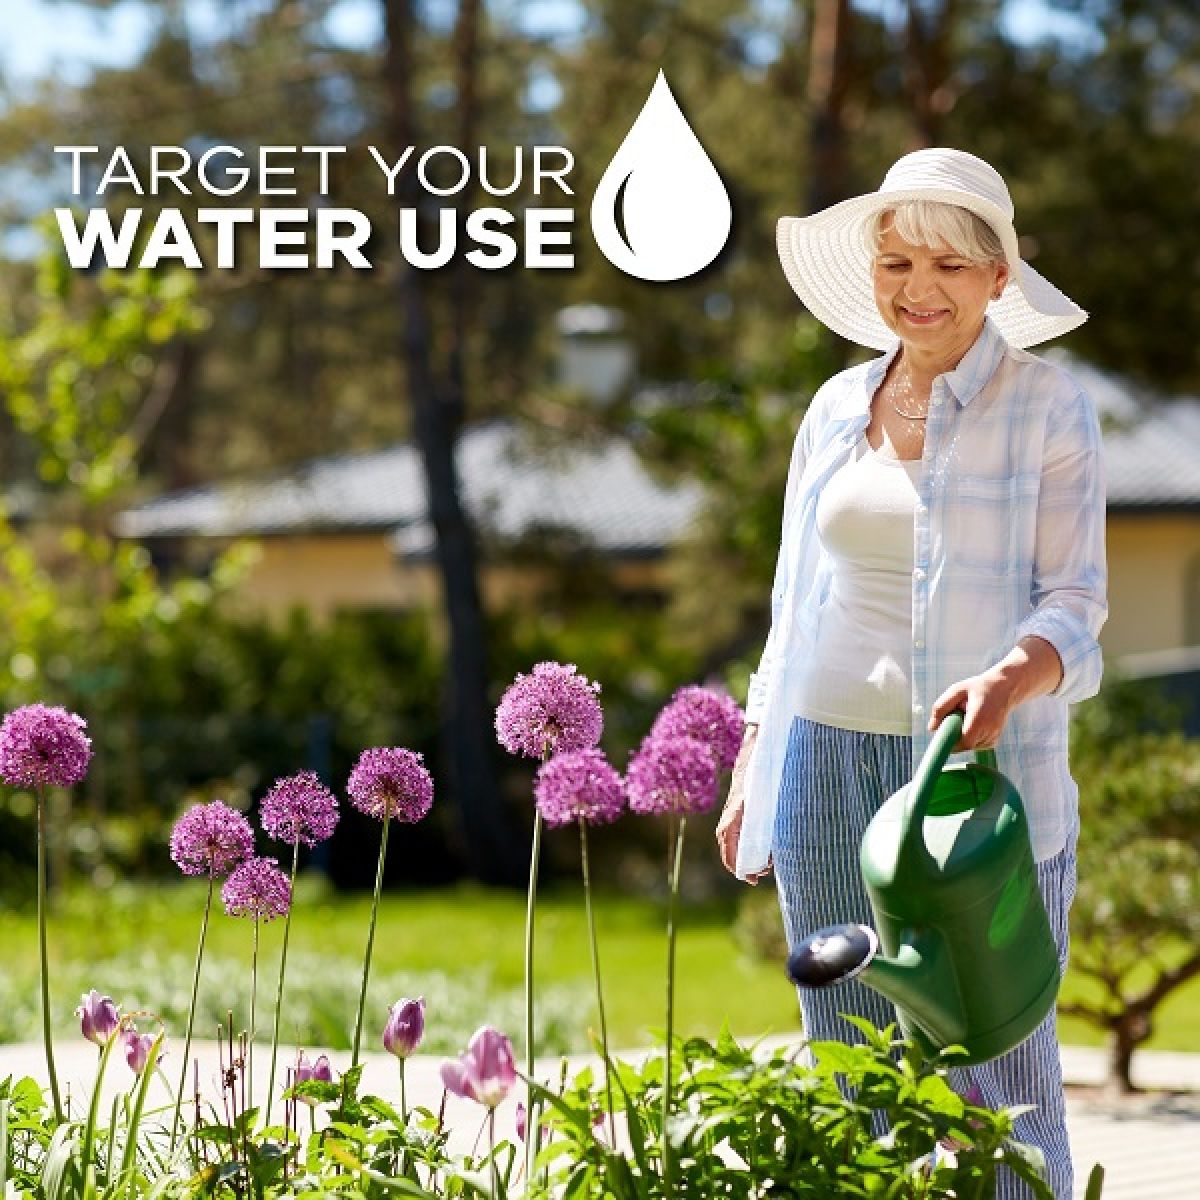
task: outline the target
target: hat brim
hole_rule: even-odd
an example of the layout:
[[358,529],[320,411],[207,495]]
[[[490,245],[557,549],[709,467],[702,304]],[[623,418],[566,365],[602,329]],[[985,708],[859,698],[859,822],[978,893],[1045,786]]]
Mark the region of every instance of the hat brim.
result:
[[988,201],[956,189],[925,188],[872,193],[843,201],[808,217],[780,217],[777,226],[777,249],[786,277],[801,301],[822,323],[852,342],[882,351],[892,348],[899,339],[882,320],[874,301],[870,257],[863,235],[864,222],[877,212],[914,199],[940,201],[969,209],[988,222],[1000,238],[1010,267],[1010,279],[1000,298],[990,302],[987,310],[1007,342],[1020,349],[1059,337],[1087,321],[1087,313],[1019,257],[1015,230],[1007,215]]

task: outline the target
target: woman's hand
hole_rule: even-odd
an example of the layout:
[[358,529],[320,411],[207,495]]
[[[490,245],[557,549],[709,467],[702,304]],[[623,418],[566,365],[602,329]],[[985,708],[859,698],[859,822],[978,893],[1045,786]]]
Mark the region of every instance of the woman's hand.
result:
[[1016,691],[1011,681],[990,670],[957,682],[946,689],[934,704],[928,726],[931,732],[936,730],[946,716],[957,709],[965,710],[961,737],[953,748],[954,752],[995,747],[1008,717],[1017,702]]
[[1026,699],[1053,691],[1062,681],[1062,663],[1054,646],[1044,639],[1032,635],[1021,639],[1011,652],[1000,662],[986,671],[953,684],[943,692],[934,705],[927,728],[932,733],[950,712],[960,708],[965,710],[962,733],[954,752],[995,747],[1011,711]]
[[[736,861],[744,810],[744,793],[745,775],[758,730],[758,725],[747,725],[737,759],[734,765],[728,796],[716,829],[716,837],[722,863],[731,874],[736,874]],[[771,872],[771,865],[769,861],[765,870],[747,878],[747,882],[754,884]]]

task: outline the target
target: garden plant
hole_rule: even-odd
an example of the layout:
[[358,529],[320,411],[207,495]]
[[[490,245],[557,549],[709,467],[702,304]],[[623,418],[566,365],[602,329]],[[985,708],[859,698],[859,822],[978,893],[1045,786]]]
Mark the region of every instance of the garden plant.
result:
[[[218,801],[192,806],[176,823],[169,852],[181,871],[206,881],[181,1057],[172,1057],[174,1030],[152,1012],[129,1012],[100,989],[89,990],[78,1008],[81,1035],[99,1048],[94,1081],[86,1097],[62,1097],[54,1067],[51,1010],[62,1003],[50,986],[44,906],[38,905],[47,1088],[32,1078],[0,1080],[0,1194],[45,1198],[343,1196],[608,1198],[813,1196],[989,1197],[999,1170],[1016,1171],[1044,1199],[1035,1152],[1012,1141],[1011,1112],[993,1112],[954,1092],[946,1080],[954,1051],[929,1061],[889,1030],[862,1025],[863,1044],[813,1043],[784,1050],[742,1045],[725,1030],[715,1041],[678,1035],[674,1027],[674,952],[683,844],[688,818],[711,808],[742,737],[742,713],[730,698],[705,688],[676,691],[621,775],[599,749],[603,720],[596,685],[565,664],[542,663],[513,682],[497,710],[496,731],[506,749],[538,759],[526,937],[525,1038],[516,1051],[505,1032],[486,1024],[439,1071],[444,1090],[438,1109],[408,1102],[405,1066],[438,1016],[421,997],[401,997],[372,1026],[365,1004],[390,824],[421,821],[433,806],[434,782],[418,755],[397,746],[366,749],[347,782],[348,801],[381,821],[377,875],[356,1012],[352,1053],[344,1063],[300,1048],[280,1054],[280,1013],[285,1010],[286,932],[276,985],[266,1104],[255,1105],[253,1079],[258,1023],[258,929],[261,921],[293,918],[297,853],[332,833],[339,801],[313,774],[280,779],[262,800],[259,816],[267,835],[293,849],[290,871],[255,851],[255,831],[245,815]],[[664,820],[668,865],[663,1044],[628,1061],[609,1048],[589,863],[588,828],[626,818],[626,810]],[[533,940],[542,831],[576,826],[599,1026],[595,1065],[538,1078]],[[250,1013],[230,1013],[222,1034],[219,1093],[203,1095],[190,1047],[213,899],[218,893],[228,915],[253,919]],[[36,790],[74,786],[86,775],[91,745],[83,719],[61,708],[32,705],[10,712],[0,727],[0,775],[10,786]],[[399,1061],[395,1094],[371,1095],[361,1087],[363,1030]],[[479,1135],[467,1153],[453,1148],[445,1114],[448,1093],[478,1105]],[[127,1071],[128,1087],[103,1112],[101,1084],[113,1069]],[[497,1135],[497,1108],[518,1096],[515,1139]],[[172,1100],[148,1108],[150,1080],[158,1075]]]

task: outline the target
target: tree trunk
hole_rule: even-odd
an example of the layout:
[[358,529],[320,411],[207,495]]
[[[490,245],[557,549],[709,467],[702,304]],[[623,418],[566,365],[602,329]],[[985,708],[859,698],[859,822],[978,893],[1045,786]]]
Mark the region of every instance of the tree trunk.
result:
[[[808,212],[814,213],[851,195],[844,108],[851,72],[851,16],[848,0],[815,0],[813,16],[806,95],[810,118],[807,134],[809,151]],[[824,335],[830,340],[833,359],[839,368],[847,363],[851,346],[842,338],[829,331]]]
[[[444,378],[438,378],[431,356],[432,323],[425,275],[401,262],[396,289],[403,322],[402,343],[415,440],[423,466],[448,626],[449,658],[443,701],[442,763],[459,816],[465,852],[472,875],[486,882],[520,885],[524,871],[522,855],[502,807],[495,772],[495,744],[489,700],[485,626],[478,583],[476,543],[462,503],[454,449],[466,405],[461,366],[453,366]],[[384,0],[385,30],[384,75],[388,130],[393,150],[418,143],[414,100],[409,87],[414,73],[414,17],[411,0]],[[398,179],[397,198],[400,206],[421,209],[424,198],[411,165]],[[456,328],[451,363],[460,362],[466,329]]]
[[1107,1087],[1111,1090],[1123,1095],[1132,1094],[1139,1090],[1133,1083],[1131,1075],[1132,1058],[1136,1049],[1149,1035],[1148,1023],[1140,1013],[1128,1010],[1112,1025],[1112,1041],[1110,1045],[1109,1069]]
[[958,18],[957,0],[940,0],[936,3],[919,4],[917,0],[908,0],[906,50],[904,69],[905,86],[915,127],[918,148],[941,145],[942,119],[953,106],[957,97],[950,83],[951,72],[950,45],[953,28]]

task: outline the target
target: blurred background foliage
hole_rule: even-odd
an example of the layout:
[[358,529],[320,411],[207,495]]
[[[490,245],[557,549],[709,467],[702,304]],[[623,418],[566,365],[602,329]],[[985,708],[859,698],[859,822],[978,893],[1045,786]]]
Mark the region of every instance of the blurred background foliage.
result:
[[[542,657],[572,661],[604,686],[607,749],[619,767],[676,685],[723,682],[739,697],[762,644],[791,437],[816,386],[856,353],[802,314],[775,261],[774,221],[874,187],[896,156],[926,144],[960,144],[988,158],[1012,184],[1024,256],[1093,314],[1070,339],[1074,353],[1169,394],[1200,387],[1200,360],[1186,331],[1200,327],[1200,228],[1195,164],[1200,154],[1200,10],[1192,0],[917,0],[894,4],[862,0],[584,0],[552,6],[358,2],[368,37],[340,37],[340,0],[139,0],[145,39],[127,63],[0,78],[0,442],[8,517],[0,525],[0,705],[59,701],[87,715],[98,753],[88,784],[57,810],[51,874],[95,887],[168,868],[163,835],[184,803],[217,794],[249,808],[275,776],[310,766],[338,788],[363,745],[406,744],[444,765],[449,653],[458,638],[487,694],[470,720],[480,727],[511,677]],[[701,479],[709,502],[689,536],[671,552],[661,599],[631,606],[598,562],[533,548],[559,575],[535,602],[483,611],[479,631],[447,628],[446,614],[479,606],[463,576],[446,575],[440,609],[262,620],[227,606],[255,550],[233,545],[201,576],[163,574],[143,548],[112,538],[113,513],[161,490],[287,468],[312,456],[372,449],[413,435],[426,401],[455,415],[422,452],[450,446],[464,424],[503,414],[551,444],[619,434],[662,479]],[[518,144],[571,147],[578,216],[661,69],[727,185],[736,215],[731,241],[709,269],[666,288],[615,272],[584,236],[572,271],[424,272],[416,292],[394,249],[395,208],[364,146],[399,152],[397,130],[424,144],[487,145],[502,180]],[[60,143],[126,147],[142,169],[153,145],[349,145],[357,151],[334,161],[334,200],[366,211],[378,232],[371,271],[68,272],[44,214],[68,200],[65,165],[50,149]],[[1133,961],[1152,942],[1163,973],[1187,971],[1195,943],[1196,753],[1139,694],[1113,692],[1080,712],[1075,752],[1084,809],[1077,954],[1094,987],[1079,1003],[1122,1044],[1152,1026],[1148,968]],[[601,406],[554,380],[555,314],[575,302],[609,304],[625,313],[644,382],[683,387],[649,409],[631,392]],[[441,806],[390,860],[396,881],[427,885],[484,873],[467,848],[480,829],[464,802]],[[603,833],[601,874],[625,890],[662,888],[661,832],[649,825]],[[33,852],[31,797],[0,797],[0,890],[23,900]],[[532,764],[501,762],[491,738],[496,782],[483,796],[519,834],[528,826]],[[318,865],[345,887],[363,883],[362,826],[349,817]],[[702,830],[690,840],[692,900],[731,892]],[[111,209],[263,204],[259,196],[108,195]],[[759,888],[741,922],[747,944],[770,943],[772,896]],[[550,838],[548,876],[575,866],[572,846]],[[530,191],[528,174],[506,207],[558,203]],[[429,334],[415,346],[407,324],[419,304]],[[520,876],[520,835],[499,878]],[[461,204],[492,202],[473,184]],[[1126,949],[1100,964],[1112,936]],[[103,15],[109,0],[75,0]]]

